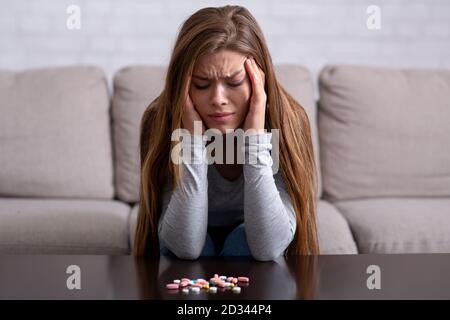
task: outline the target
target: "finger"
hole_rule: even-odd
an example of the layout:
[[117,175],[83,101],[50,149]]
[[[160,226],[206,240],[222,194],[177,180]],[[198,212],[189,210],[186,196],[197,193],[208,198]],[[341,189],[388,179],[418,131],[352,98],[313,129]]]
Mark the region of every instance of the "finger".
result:
[[262,70],[256,62],[254,58],[252,56],[252,65],[256,71],[258,75],[258,80],[261,81],[262,84],[264,84],[265,78],[264,79],[265,75],[264,72]]
[[264,85],[259,74],[259,68],[253,58],[251,58],[249,64],[250,67],[253,80],[252,85],[253,83],[253,87],[255,94],[255,98],[259,100],[261,96],[264,91]]
[[264,74],[252,56],[250,59],[255,81],[256,86],[257,90],[262,91],[264,90],[264,84],[265,80],[264,78]]
[[252,88],[255,92],[257,89],[257,76],[253,67],[251,59],[247,59],[245,63],[247,71],[249,75],[252,84]]
[[253,57],[251,57],[251,64],[253,71],[255,75],[255,79],[258,80],[260,80],[258,67]]

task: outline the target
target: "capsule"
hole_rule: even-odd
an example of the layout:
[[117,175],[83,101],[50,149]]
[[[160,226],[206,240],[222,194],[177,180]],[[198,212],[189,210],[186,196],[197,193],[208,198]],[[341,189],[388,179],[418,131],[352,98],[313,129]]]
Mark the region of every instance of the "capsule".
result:
[[238,277],[238,281],[241,282],[249,282],[249,278],[247,277]]
[[166,285],[166,288],[171,290],[178,289],[179,287],[179,285],[175,283],[170,283]]

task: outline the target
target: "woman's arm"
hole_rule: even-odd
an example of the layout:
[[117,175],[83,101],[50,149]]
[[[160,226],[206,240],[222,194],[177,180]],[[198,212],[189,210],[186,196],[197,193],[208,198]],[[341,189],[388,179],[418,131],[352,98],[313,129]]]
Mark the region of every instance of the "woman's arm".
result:
[[[271,166],[272,162],[270,151],[272,148],[271,139],[272,133],[262,133],[255,135],[250,135],[245,144],[245,153],[244,176],[245,180],[244,211],[245,227],[248,244],[254,258],[263,261],[273,260],[282,255],[294,237],[296,226],[295,212],[292,205],[283,180],[280,173],[273,175]],[[249,163],[249,158],[254,157],[256,163]]]
[[191,135],[191,143],[182,141],[183,149],[191,147],[193,151],[192,161],[188,163],[184,160],[181,164],[182,174],[180,184],[174,192],[168,191],[164,193],[163,197],[162,214],[160,218],[158,231],[160,243],[171,251],[178,257],[182,259],[197,259],[200,255],[204,246],[207,232],[208,206],[208,186],[207,173],[208,165],[202,158],[206,143],[201,135]]

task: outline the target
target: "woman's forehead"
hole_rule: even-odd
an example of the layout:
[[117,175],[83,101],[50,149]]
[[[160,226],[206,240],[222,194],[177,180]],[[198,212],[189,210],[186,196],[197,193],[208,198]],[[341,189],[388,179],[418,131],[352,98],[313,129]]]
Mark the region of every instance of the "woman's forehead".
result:
[[205,55],[199,58],[196,63],[194,67],[193,76],[200,78],[216,79],[221,78],[229,78],[236,75],[241,74],[244,68],[244,64],[246,57],[245,55],[232,51],[226,50],[222,50],[217,52]]

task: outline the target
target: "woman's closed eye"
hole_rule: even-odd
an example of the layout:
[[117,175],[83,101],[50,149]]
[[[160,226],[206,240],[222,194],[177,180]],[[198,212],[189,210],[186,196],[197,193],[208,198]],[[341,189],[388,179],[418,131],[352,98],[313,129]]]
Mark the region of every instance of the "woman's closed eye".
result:
[[242,85],[244,83],[245,79],[239,82],[229,83],[228,85],[232,87],[238,87]]
[[[233,87],[237,87],[241,86],[244,82],[245,79],[239,82],[233,82],[227,83],[228,86]],[[197,89],[202,90],[207,89],[209,86],[209,84],[201,84],[203,85],[195,84],[194,82],[194,85]]]
[[199,85],[194,83],[195,88],[199,89],[200,90],[205,89],[209,87],[209,84],[205,85]]

